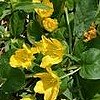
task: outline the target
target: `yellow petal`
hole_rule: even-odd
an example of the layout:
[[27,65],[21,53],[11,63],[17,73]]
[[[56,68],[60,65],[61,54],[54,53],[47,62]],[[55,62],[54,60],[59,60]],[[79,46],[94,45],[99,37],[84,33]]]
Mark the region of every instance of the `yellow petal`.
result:
[[31,53],[31,51],[24,43],[23,45],[23,49],[24,49],[29,53]]
[[49,55],[53,57],[58,57],[62,58],[64,53],[64,48],[62,44],[56,39],[51,39],[53,38],[49,39],[48,39],[44,36],[42,36],[43,45],[45,46],[46,52],[45,50],[44,55]]
[[60,63],[62,60],[63,59],[57,58],[59,57],[53,58],[48,55],[42,58],[42,63],[41,61],[40,67],[45,68],[53,66],[52,65]]
[[29,67],[29,65],[30,67],[32,63],[30,62],[32,61],[28,61],[23,63],[22,64],[23,68],[24,68],[28,69]]
[[50,17],[53,13],[54,11],[53,7],[53,3],[48,0],[43,0],[42,3],[42,4],[46,4],[44,5],[51,7],[51,9],[44,9],[36,8],[35,10],[38,15],[42,18]]
[[44,93],[43,82],[42,81],[38,81],[35,86],[34,89],[35,92],[38,93],[43,94]]
[[36,47],[32,47],[31,50],[32,54],[40,53],[40,50]]
[[52,87],[48,88],[45,92],[44,96],[44,100],[51,100],[50,97],[51,99],[52,91]]
[[38,41],[40,42],[36,42],[35,46],[37,49],[39,54],[41,51],[43,54],[46,50],[46,48],[45,43],[44,45],[42,40]]
[[42,58],[42,63],[41,61],[40,67],[45,68],[47,67],[51,67],[52,64],[52,60],[50,56],[46,56]]
[[42,79],[48,76],[48,73],[44,72],[45,73],[38,73],[33,76],[33,77],[37,78],[35,77],[38,77]]
[[14,55],[13,54],[10,58],[10,62],[9,63],[11,66],[15,68],[19,66],[20,67],[21,66],[20,63],[19,64],[17,60],[16,60]]
[[50,88],[45,91],[44,100],[56,100],[59,90],[59,84],[58,84],[54,85],[54,86]]

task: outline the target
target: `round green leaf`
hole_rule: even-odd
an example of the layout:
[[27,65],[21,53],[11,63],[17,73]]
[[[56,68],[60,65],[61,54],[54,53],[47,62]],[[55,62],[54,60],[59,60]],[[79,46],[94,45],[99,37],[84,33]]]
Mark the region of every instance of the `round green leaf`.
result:
[[82,67],[80,71],[80,75],[82,78],[91,79],[100,79],[100,50],[95,48],[92,48],[82,53],[81,59],[82,63],[81,61],[81,67]]
[[12,93],[22,88],[25,84],[25,76],[23,72],[19,69],[11,68],[11,69],[8,75],[7,81],[3,84],[2,89],[3,91]]

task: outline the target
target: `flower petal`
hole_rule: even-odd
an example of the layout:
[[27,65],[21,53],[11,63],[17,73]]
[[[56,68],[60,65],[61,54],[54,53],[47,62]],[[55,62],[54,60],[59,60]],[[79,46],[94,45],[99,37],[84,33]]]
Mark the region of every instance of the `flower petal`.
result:
[[57,57],[55,58],[50,57],[48,54],[46,57],[45,55],[42,59],[42,63],[41,61],[40,67],[44,68],[49,67],[53,66],[52,65],[60,63],[60,62],[63,60]]
[[20,63],[19,64],[17,60],[16,60],[14,55],[13,54],[10,58],[10,62],[9,63],[11,66],[15,68],[19,66],[20,67],[21,66]]
[[34,89],[35,92],[38,93],[43,94],[44,93],[43,82],[42,81],[38,81],[35,86]]
[[54,85],[54,86],[50,88],[45,91],[44,100],[55,100],[57,97],[59,90],[59,85]]
[[27,44],[23,44],[23,49],[24,49],[29,53],[31,53],[31,50],[25,45]]

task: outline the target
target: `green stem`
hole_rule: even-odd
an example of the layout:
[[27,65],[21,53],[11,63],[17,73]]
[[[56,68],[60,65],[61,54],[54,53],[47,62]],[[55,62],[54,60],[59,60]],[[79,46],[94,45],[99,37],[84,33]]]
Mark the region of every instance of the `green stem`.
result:
[[71,55],[72,51],[72,37],[70,25],[69,20],[68,14],[68,10],[66,6],[64,9],[65,13],[65,20],[67,24],[69,33],[69,52]]
[[72,75],[81,69],[80,66],[79,68],[73,71],[72,72],[65,75],[59,78],[62,79],[63,79],[67,77],[68,76]]
[[34,65],[40,67],[40,65],[34,62]]
[[66,58],[67,57],[76,62],[78,62],[82,59],[80,59],[75,56],[70,55],[72,54],[66,54]]
[[33,74],[27,74],[26,73],[25,78],[29,78],[33,77]]

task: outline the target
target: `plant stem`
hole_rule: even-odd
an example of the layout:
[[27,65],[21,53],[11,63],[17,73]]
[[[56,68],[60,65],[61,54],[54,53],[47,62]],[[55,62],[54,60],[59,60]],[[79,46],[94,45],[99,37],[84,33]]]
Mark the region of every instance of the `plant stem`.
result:
[[81,60],[75,56],[73,56],[70,54],[66,54],[66,57],[68,57],[72,60],[78,62]]
[[69,35],[69,52],[71,55],[72,51],[72,37],[71,30],[69,22],[68,11],[67,7],[64,8],[65,14],[65,20],[68,27]]
[[79,68],[70,73],[67,74],[59,78],[62,79],[63,79],[67,77],[68,76],[72,75],[81,69],[79,66]]

